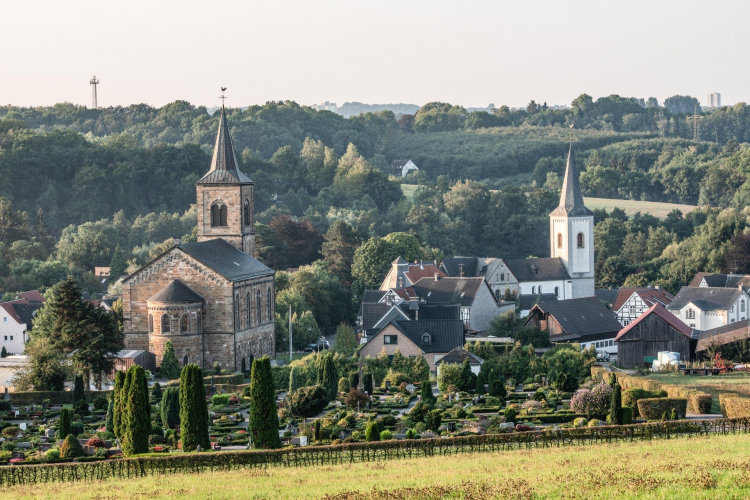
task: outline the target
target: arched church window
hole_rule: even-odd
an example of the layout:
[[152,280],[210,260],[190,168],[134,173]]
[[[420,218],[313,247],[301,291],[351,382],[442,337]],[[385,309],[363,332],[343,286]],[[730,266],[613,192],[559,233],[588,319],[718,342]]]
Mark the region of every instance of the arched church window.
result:
[[171,329],[171,318],[166,314],[165,314],[161,316],[161,333],[170,333]]
[[218,226],[221,224],[220,213],[220,209],[219,204],[216,203],[211,206],[211,226]]
[[234,310],[235,326],[236,329],[239,329],[240,325],[240,315],[239,310],[240,308],[239,295],[236,295],[235,298]]
[[148,319],[148,325],[149,333],[153,333],[154,329],[153,319],[153,315],[149,314]]
[[202,313],[199,311],[197,315],[197,332],[200,333],[202,332]]
[[188,365],[189,361],[189,359],[187,355],[183,357],[183,367]]
[[555,287],[555,296],[558,297],[559,297],[559,287]]
[[250,202],[246,199],[244,203],[244,222],[245,226],[247,226],[251,225],[250,206]]
[[188,314],[183,314],[180,319],[180,333],[184,333],[189,331],[189,319]]
[[542,294],[542,288],[541,284],[538,288],[538,293],[541,294]]
[[245,303],[246,311],[246,327],[250,327],[251,325],[251,303],[250,294],[251,293],[247,292],[246,297],[246,305]]
[[745,302],[743,299],[741,302],[741,312],[744,312],[745,310]]
[[532,289],[532,294],[536,294],[536,286],[533,286]]
[[228,224],[228,210],[226,205],[222,205],[220,208],[220,225],[223,226],[227,226]]
[[263,319],[262,319],[261,298],[261,294],[260,290],[256,290],[256,307],[258,324],[262,323]]
[[579,232],[577,236],[577,248],[584,248],[584,236],[582,232]]
[[[269,321],[273,317],[272,310],[272,294],[270,286],[267,290],[267,302],[266,306],[267,310],[267,315],[266,315]],[[744,301],[743,304],[744,306]]]
[[562,249],[563,247],[563,238],[561,233],[558,233],[557,236],[557,248]]

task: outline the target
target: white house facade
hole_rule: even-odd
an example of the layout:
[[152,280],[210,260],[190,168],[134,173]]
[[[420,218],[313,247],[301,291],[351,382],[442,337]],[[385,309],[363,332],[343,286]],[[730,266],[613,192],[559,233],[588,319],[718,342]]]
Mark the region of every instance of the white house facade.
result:
[[737,288],[686,287],[681,289],[667,309],[693,329],[701,331],[716,328],[747,319],[750,300],[750,296],[741,286]]

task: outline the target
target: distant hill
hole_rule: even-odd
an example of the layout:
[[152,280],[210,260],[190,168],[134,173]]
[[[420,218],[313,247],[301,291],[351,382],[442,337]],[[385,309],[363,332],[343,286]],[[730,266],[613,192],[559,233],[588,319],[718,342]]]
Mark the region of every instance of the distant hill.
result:
[[412,114],[416,114],[420,107],[414,104],[406,104],[402,103],[396,104],[366,104],[358,102],[346,102],[338,108],[338,113],[348,118],[348,117],[370,112],[378,112],[386,110],[391,110],[395,115]]

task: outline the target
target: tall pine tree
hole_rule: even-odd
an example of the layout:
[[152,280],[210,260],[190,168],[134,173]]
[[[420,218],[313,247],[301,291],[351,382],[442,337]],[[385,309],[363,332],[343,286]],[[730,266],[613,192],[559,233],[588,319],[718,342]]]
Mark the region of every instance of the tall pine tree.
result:
[[273,378],[269,358],[265,356],[254,361],[252,371],[250,390],[250,406],[248,427],[252,437],[252,443],[255,448],[268,449],[281,447],[278,431],[278,418]]
[[160,415],[163,427],[166,429],[175,429],[180,422],[180,415],[179,392],[179,388],[167,388],[163,393],[160,406]]
[[180,427],[182,446],[183,451],[191,451],[200,446],[202,450],[210,449],[208,413],[206,402],[206,396],[202,370],[196,364],[189,364],[182,368],[180,379],[179,397],[180,413]]
[[138,365],[133,365],[128,370],[124,387],[128,389],[124,394],[124,403],[125,409],[121,424],[121,442],[123,454],[127,456],[149,452],[149,436],[151,432],[151,408],[147,380],[143,368]]
[[64,408],[61,411],[58,423],[58,431],[57,436],[59,439],[63,439],[67,437],[71,432],[71,410]]

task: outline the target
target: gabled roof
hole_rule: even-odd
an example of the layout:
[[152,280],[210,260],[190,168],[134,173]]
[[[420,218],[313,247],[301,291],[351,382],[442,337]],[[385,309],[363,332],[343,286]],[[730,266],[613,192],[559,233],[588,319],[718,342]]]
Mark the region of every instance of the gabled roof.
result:
[[510,271],[519,282],[550,281],[569,280],[570,276],[564,266],[561,258],[533,258],[529,259],[504,259],[503,261]]
[[416,319],[425,320],[456,320],[460,319],[460,304],[428,304],[411,301],[408,303],[402,303],[399,307],[407,313],[412,320]]
[[363,294],[362,303],[376,303],[380,301],[387,292],[387,291],[376,290],[366,289]]
[[434,275],[437,274],[442,277],[446,277],[446,274],[439,268],[432,264],[410,264],[408,270],[404,275],[412,284],[415,283],[424,277],[434,278]]
[[149,298],[148,301],[159,302],[189,303],[198,302],[204,302],[204,298],[198,294],[180,280],[176,279],[169,283],[158,292]]
[[[471,307],[482,286],[490,287],[483,278],[476,277],[458,278],[453,278],[449,277],[436,280],[433,278],[421,278],[413,287],[415,294],[428,303],[459,304],[465,307]],[[490,289],[490,295],[495,298]]]
[[[402,321],[396,321],[391,323],[425,352],[448,352],[455,348],[463,345],[464,341],[464,325],[462,320],[427,320],[409,321],[406,320]],[[432,341],[428,344],[422,344],[422,336],[425,332],[429,333]]]
[[17,324],[25,324],[29,328],[31,327],[35,311],[41,308],[43,304],[38,302],[32,303],[23,298],[17,300],[4,302],[0,303],[0,308],[4,309],[8,316],[14,320]]
[[615,303],[618,294],[620,289],[595,289],[595,296],[600,300],[607,303],[611,305]]
[[569,152],[562,188],[559,207],[554,210],[550,215],[587,216],[594,215],[584,204],[583,198],[579,183],[579,178],[576,166],[574,154],[571,141]]
[[435,363],[436,365],[445,363],[450,364],[462,364],[465,359],[469,359],[469,365],[478,365],[484,363],[483,359],[461,347],[456,347]]
[[410,160],[406,159],[408,160],[396,160],[392,161],[391,166],[397,168],[401,168],[405,166]]
[[391,309],[392,305],[386,303],[368,302],[363,302],[360,311],[362,324],[361,325],[362,329],[366,331],[374,328],[374,325],[378,323],[381,318]]
[[620,330],[615,339],[616,342],[620,339],[648,317],[654,315],[659,317],[676,330],[691,339],[693,333],[692,329],[678,318],[667,310],[664,306],[659,303],[656,303],[627,326]]
[[553,293],[547,293],[543,294],[523,294],[518,296],[519,306],[522,311],[529,310],[536,304],[539,303],[551,301],[557,301],[558,297]]
[[458,257],[446,258],[442,260],[440,267],[447,276],[454,277],[459,277],[461,272],[463,271],[463,276],[468,277],[473,277],[478,276],[477,272],[478,268],[479,258],[475,257],[462,257]]
[[691,281],[688,286],[693,287],[720,287],[735,288],[741,285],[745,287],[750,287],[750,275],[740,274],[724,274],[716,273],[698,272]]
[[175,246],[231,281],[241,281],[253,278],[273,275],[274,271],[251,256],[242,252],[221,238],[201,242],[184,244],[179,244]]
[[45,302],[45,298],[41,293],[36,290],[30,290],[32,291],[21,292],[16,295],[16,299],[25,299],[32,303],[38,302],[41,303]]
[[404,288],[393,288],[389,290],[394,293],[403,300],[408,301],[412,297],[416,296],[412,287],[406,287]]
[[545,302],[535,305],[532,309],[527,322],[531,319],[533,312],[538,309],[554,318],[566,334],[572,334],[580,336],[600,333],[619,332],[621,328],[620,323],[604,304],[596,296],[565,300]]
[[209,172],[200,179],[197,184],[239,184],[252,183],[253,181],[243,173],[239,169],[232,143],[231,137],[228,126],[224,107],[222,106],[214,151]]
[[377,329],[382,328],[392,321],[405,320],[410,320],[408,314],[402,310],[399,306],[392,305],[388,311],[371,327]]
[[714,344],[723,345],[743,340],[750,338],[750,320],[746,319],[733,323],[709,330],[701,332],[696,348],[696,352],[705,351]]
[[635,292],[649,307],[656,303],[660,303],[665,306],[665,307],[671,303],[674,298],[673,295],[662,288],[621,288],[620,292],[612,306],[612,311],[619,311],[628,300],[632,297]]
[[682,287],[678,293],[667,307],[670,310],[676,310],[684,308],[690,302],[703,311],[724,310],[729,310],[743,292],[737,288],[696,287]]

